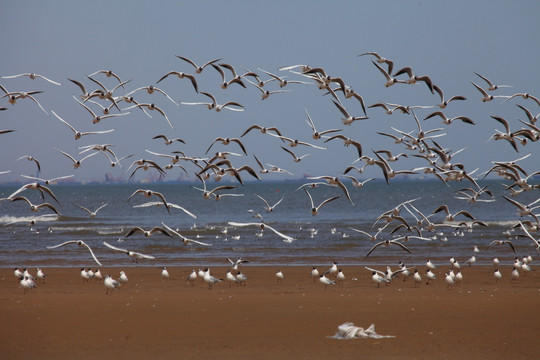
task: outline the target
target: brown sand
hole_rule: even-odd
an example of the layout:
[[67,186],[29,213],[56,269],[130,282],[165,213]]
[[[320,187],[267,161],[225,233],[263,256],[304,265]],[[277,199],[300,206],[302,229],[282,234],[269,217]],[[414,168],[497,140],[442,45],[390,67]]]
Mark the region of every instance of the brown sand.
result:
[[[523,359],[538,356],[536,333],[540,330],[540,277],[532,271],[515,282],[510,281],[510,267],[501,267],[504,279],[495,284],[492,267],[475,266],[463,268],[464,282],[448,290],[444,281],[443,266],[438,266],[436,282],[416,288],[411,281],[394,280],[390,285],[379,288],[371,279],[371,273],[360,266],[343,268],[347,278],[346,283],[327,288],[309,279],[310,267],[281,267],[286,279],[279,285],[274,277],[277,268],[244,265],[244,272],[249,278],[247,286],[243,287],[220,283],[209,290],[207,285],[198,281],[192,287],[184,281],[191,269],[183,267],[170,267],[171,279],[161,281],[161,269],[153,267],[124,268],[130,280],[127,285],[107,296],[103,283],[83,283],[77,268],[46,269],[47,277],[46,283],[24,295],[15,278],[12,269],[0,269],[1,358],[6,359],[150,359],[249,359],[313,359],[320,358],[353,359]],[[344,321],[366,328],[373,322],[379,334],[396,336],[389,339],[364,339],[338,340],[330,338]],[[118,277],[120,268],[103,268],[102,272]],[[226,268],[214,267],[212,273],[224,278]]]

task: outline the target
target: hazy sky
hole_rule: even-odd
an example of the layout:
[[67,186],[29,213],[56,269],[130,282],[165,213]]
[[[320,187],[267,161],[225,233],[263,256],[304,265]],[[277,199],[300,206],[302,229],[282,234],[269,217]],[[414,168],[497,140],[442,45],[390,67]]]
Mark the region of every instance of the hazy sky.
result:
[[[341,78],[364,98],[367,106],[382,101],[407,105],[435,105],[440,101],[424,84],[384,86],[385,79],[372,63],[372,56],[357,57],[361,53],[374,51],[394,61],[394,69],[410,66],[417,75],[429,75],[433,82],[444,90],[446,97],[461,94],[468,100],[452,102],[444,111],[449,117],[464,115],[476,122],[475,127],[458,121],[447,127],[440,119],[421,120],[437,108],[416,110],[424,130],[444,127],[445,136],[436,140],[442,146],[455,151],[467,147],[453,160],[465,164],[467,170],[480,172],[490,169],[492,161],[512,160],[532,152],[521,164],[530,172],[540,169],[539,143],[530,143],[515,152],[507,142],[488,140],[501,125],[489,116],[495,115],[507,118],[513,131],[521,128],[518,118],[525,120],[524,112],[515,105],[519,103],[537,114],[540,107],[531,100],[516,98],[506,102],[502,98],[484,103],[471,81],[483,86],[487,84],[473,73],[477,71],[497,83],[513,86],[495,91],[492,95],[510,95],[524,91],[540,97],[540,26],[538,22],[539,1],[416,1],[241,1],[143,2],[119,1],[5,2],[0,13],[0,28],[4,39],[0,56],[0,75],[6,76],[30,72],[40,74],[63,84],[57,86],[40,79],[0,79],[0,83],[9,91],[45,91],[34,96],[48,112],[47,116],[31,99],[19,99],[13,107],[6,98],[0,99],[0,106],[9,109],[0,113],[0,129],[15,129],[13,133],[0,135],[0,173],[0,182],[25,181],[19,174],[36,175],[36,165],[19,157],[30,154],[40,161],[43,179],[74,173],[77,180],[103,180],[106,173],[127,179],[126,169],[133,160],[143,158],[155,160],[163,166],[169,162],[168,158],[149,155],[144,149],[166,154],[179,149],[189,156],[205,156],[206,149],[216,137],[238,137],[252,124],[278,127],[285,136],[328,148],[324,150],[301,146],[292,149],[299,155],[310,154],[298,164],[280,148],[283,144],[279,139],[253,131],[242,138],[249,156],[231,159],[236,166],[246,164],[256,167],[253,154],[263,162],[277,165],[294,173],[294,178],[303,175],[338,175],[358,157],[354,147],[345,147],[339,138],[326,143],[311,139],[311,130],[305,121],[307,109],[319,130],[342,128],[341,133],[360,142],[365,155],[374,156],[372,150],[389,149],[398,154],[405,149],[377,132],[396,133],[391,127],[407,132],[417,131],[413,116],[396,113],[387,116],[381,108],[368,109],[369,119],[344,126],[331,98],[314,85],[290,84],[285,87],[290,92],[274,94],[262,102],[260,91],[247,82],[247,89],[234,85],[225,90],[220,88],[220,75],[210,66],[197,76],[199,90],[213,93],[220,104],[231,99],[244,105],[245,112],[211,111],[201,106],[176,106],[161,94],[148,95],[143,90],[132,95],[141,103],[154,103],[164,110],[176,129],[171,129],[161,115],[153,110],[151,119],[138,109],[123,117],[110,118],[93,125],[89,113],[74,100],[82,94],[67,78],[80,80],[90,92],[98,87],[85,76],[99,70],[112,70],[129,83],[114,93],[119,96],[143,86],[153,85],[171,69],[194,74],[194,68],[174,55],[181,55],[200,63],[219,57],[242,73],[247,69],[261,73],[262,79],[268,79],[261,69],[296,80],[308,80],[277,68],[301,63],[324,68],[329,75]],[[118,157],[135,154],[122,162],[124,168],[112,168],[101,153],[86,160],[79,169],[73,169],[70,159],[57,152],[57,148],[79,158],[78,147],[92,144],[111,144]],[[171,76],[156,85],[178,102],[208,101],[205,96],[195,93],[188,80]],[[99,131],[115,129],[112,133],[86,136],[75,141],[72,131],[51,114],[52,110],[80,131]],[[397,171],[427,165],[423,159],[410,157],[391,164]],[[152,137],[158,134],[182,138],[187,143],[167,146]],[[358,101],[340,98],[352,115],[363,115]],[[236,144],[226,146],[216,143],[208,154],[218,151],[242,152]],[[381,169],[372,167],[357,177],[382,177]],[[116,86],[115,80],[101,74],[94,76],[108,88]],[[171,181],[183,173],[174,168],[164,179]],[[156,173],[150,171],[134,176],[138,180]],[[191,176],[196,169],[192,164],[184,163]],[[269,90],[280,89],[275,82],[264,86]],[[89,104],[94,111],[100,111],[96,104]]]

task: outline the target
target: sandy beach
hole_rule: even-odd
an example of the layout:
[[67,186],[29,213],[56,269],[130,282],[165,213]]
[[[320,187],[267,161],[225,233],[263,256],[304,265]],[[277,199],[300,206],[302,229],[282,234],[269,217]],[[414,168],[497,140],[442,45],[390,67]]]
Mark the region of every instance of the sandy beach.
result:
[[[327,288],[310,278],[311,266],[280,267],[285,277],[281,285],[275,278],[276,266],[251,266],[247,263],[242,270],[248,277],[247,286],[230,285],[226,281],[214,285],[212,289],[198,279],[192,286],[185,281],[192,268],[169,266],[170,278],[162,281],[160,267],[101,268],[102,273],[118,278],[120,270],[125,270],[130,281],[108,296],[102,281],[84,282],[77,268],[46,268],[46,282],[25,294],[13,274],[13,269],[2,269],[0,282],[2,357],[6,359],[59,359],[66,358],[89,359],[171,359],[186,358],[209,359],[277,359],[352,358],[375,359],[435,359],[456,358],[524,359],[536,354],[536,333],[540,326],[540,280],[536,272],[523,273],[517,282],[510,279],[511,266],[500,267],[503,279],[496,284],[491,266],[462,267],[464,282],[449,289],[444,281],[445,263],[436,269],[437,280],[416,288],[412,280],[394,279],[389,285],[378,288],[371,278],[371,273],[362,266],[342,267],[347,279],[342,283]],[[395,336],[395,338],[338,340],[333,338],[338,326],[347,322],[366,328],[373,323],[378,334]],[[214,267],[211,273],[224,279],[227,267]],[[419,272],[425,276],[425,266],[418,266]],[[318,268],[325,271],[326,265]]]

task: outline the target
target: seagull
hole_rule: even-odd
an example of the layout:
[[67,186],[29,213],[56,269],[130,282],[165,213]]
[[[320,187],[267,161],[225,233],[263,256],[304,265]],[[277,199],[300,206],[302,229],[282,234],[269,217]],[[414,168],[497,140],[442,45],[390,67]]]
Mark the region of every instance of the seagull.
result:
[[175,56],[178,57],[178,58],[187,62],[192,65],[195,69],[196,73],[199,74],[202,72],[205,67],[218,61],[223,60],[221,59],[216,59],[205,63],[201,66],[199,66],[193,61],[188,58],[177,55]]
[[221,282],[224,280],[215,277],[210,274],[210,272],[209,268],[205,268],[204,273],[204,281],[208,283],[209,285],[209,289],[211,289],[214,283]]
[[416,287],[417,287],[421,284],[422,280],[421,276],[418,272],[418,270],[415,270],[413,277],[414,282],[415,286]]
[[325,276],[325,273],[324,273],[319,276],[319,282],[325,286],[325,289],[327,289],[328,285],[335,285],[336,283],[335,281],[330,279]]
[[358,153],[358,157],[361,158],[362,156],[362,145],[358,142],[341,134],[340,134],[329,137],[326,141],[325,139],[325,143],[334,139],[342,139],[344,143],[344,146],[349,147],[347,146],[352,145],[356,147]]
[[536,102],[536,104],[540,106],[540,99],[528,93],[517,93],[510,96],[506,96],[507,98],[505,101],[505,102],[510,100],[516,97],[521,97],[526,100],[529,99],[530,99]]
[[124,271],[120,271],[119,281],[124,284],[128,282],[128,278]]
[[297,139],[293,139],[288,137],[283,136],[279,136],[269,133],[271,135],[279,138],[283,141],[287,141],[289,146],[292,147],[297,147],[298,145],[302,145],[312,147],[317,149],[326,150],[326,148],[315,145],[305,142],[301,141]]
[[275,276],[277,280],[277,282],[281,284],[283,283],[284,275],[282,271],[278,269],[278,270],[275,274]]
[[540,250],[540,241],[535,239],[529,232],[523,224],[524,223],[520,222],[520,225],[523,230],[528,238],[533,241],[534,244],[537,250]]
[[46,275],[41,268],[37,268],[37,278],[40,282],[44,282],[46,277]]
[[236,186],[232,185],[228,185],[218,186],[211,190],[207,190],[206,183],[203,177],[202,177],[198,174],[195,175],[202,181],[203,185],[203,189],[197,187],[193,187],[193,188],[202,192],[203,198],[207,199],[212,197],[211,196],[215,193],[217,193],[217,191],[226,190],[230,190],[236,188]]
[[23,200],[30,206],[31,211],[36,212],[45,207],[48,208],[58,215],[60,215],[56,208],[52,205],[50,203],[34,204],[24,196],[19,196],[11,198],[10,199],[11,202]]
[[264,198],[257,194],[254,195],[256,196],[262,200],[265,204],[266,205],[265,208],[267,213],[273,212],[273,211],[277,205],[278,206],[284,198],[285,197],[283,197],[273,205],[271,206]]
[[[205,92],[200,91],[200,93],[210,98],[212,101],[211,103],[203,102],[181,102],[181,104],[186,105],[205,105],[210,110],[214,110],[219,113],[223,108],[234,111],[244,111],[244,106],[236,102],[232,101],[228,101],[222,105],[218,104],[215,98],[212,94]],[[230,107],[234,105],[236,107]]]
[[[197,215],[194,214],[180,205],[168,202],[167,205],[168,203],[169,208],[173,208],[181,210],[192,218],[197,219]],[[156,206],[156,207],[164,205],[163,202],[159,201],[152,201],[141,204],[135,205],[134,204],[133,208],[141,208],[145,207]]]
[[41,75],[34,73],[24,73],[15,75],[7,76],[1,76],[1,78],[6,79],[11,79],[24,76],[29,78],[33,80],[37,78],[43,79],[55,85],[61,86],[62,84],[58,82],[52,80],[42,75]]
[[280,89],[281,88],[282,88],[289,84],[295,83],[298,84],[310,84],[312,83],[302,81],[294,80],[288,80],[283,77],[279,77],[279,76],[267,71],[263,70],[259,68],[259,70],[263,72],[279,82]]
[[37,287],[34,281],[35,280],[33,280],[27,276],[22,276],[20,279],[20,285],[23,289],[23,292],[25,295],[28,290],[29,290]]
[[415,84],[419,81],[423,81],[427,86],[431,92],[432,94],[434,90],[432,82],[429,76],[423,75],[425,76],[418,76],[413,74],[412,69],[411,67],[404,67],[396,72],[393,76],[398,76],[405,73],[409,76],[409,79],[405,81],[407,82],[405,83],[411,84]]
[[[246,87],[242,79],[242,77],[237,75],[236,72],[232,66],[228,64],[219,64],[220,66],[217,66],[215,64],[211,64],[212,67],[218,72],[219,72],[222,78],[222,82],[220,86],[223,89],[227,89],[230,85],[235,83],[243,87],[243,88],[247,88]],[[221,69],[220,65],[221,66],[226,68],[230,70],[232,72],[233,76],[231,80],[227,82],[225,79],[225,74],[223,70]]]
[[508,240],[494,240],[489,243],[488,248],[491,246],[496,245],[501,245],[508,244],[514,253],[517,254],[517,250],[516,250],[515,246],[512,241]]
[[340,104],[333,100],[332,101],[344,117],[341,119],[343,124],[345,125],[349,125],[349,126],[355,121],[368,119],[368,117],[355,117],[351,116],[345,108]]
[[385,70],[380,66],[376,63],[372,61],[372,62],[378,69],[383,75],[386,79],[385,87],[389,87],[397,83],[408,83],[405,81],[399,80],[394,77],[391,76],[390,73]]
[[224,145],[228,145],[232,142],[234,142],[238,144],[246,156],[247,154],[244,144],[243,144],[240,139],[236,138],[229,138],[217,137],[216,139],[212,141],[212,142],[206,151],[205,154],[207,154],[210,150],[214,143],[219,142]]
[[452,214],[450,212],[447,205],[441,205],[435,209],[432,213],[433,214],[437,213],[443,210],[446,214],[445,220],[450,222],[455,220],[455,217],[459,215],[463,215],[469,218],[473,221],[477,219],[468,212],[469,211],[462,210]]
[[393,61],[390,60],[382,56],[375,52],[368,52],[358,55],[358,57],[362,56],[369,55],[375,56],[377,62],[380,63],[385,63],[388,67],[388,73],[391,74],[393,69]]
[[6,198],[8,199],[12,199],[13,198],[20,193],[27,189],[37,190],[40,191],[42,198],[44,198],[44,194],[46,193],[52,197],[58,204],[59,202],[58,200],[52,191],[47,187],[37,182],[33,182],[33,183],[26,184],[22,186]]
[[325,200],[316,207],[315,208],[312,197],[306,188],[303,188],[310,200],[311,206],[311,214],[314,216],[318,214],[320,208],[326,204],[337,199],[341,197],[341,195],[332,197]]
[[240,285],[246,286],[246,284],[248,277],[244,274],[242,272],[238,272],[238,274],[236,276],[237,280],[239,281]]
[[168,204],[164,196],[160,193],[152,190],[144,189],[136,189],[132,194],[127,200],[129,202],[130,199],[137,194],[142,194],[146,197],[156,196],[160,199],[170,214],[170,209]]
[[502,275],[498,269],[495,269],[494,273],[493,274],[493,275],[497,284],[498,280],[501,280],[502,279]]
[[193,269],[191,273],[188,276],[186,280],[188,282],[193,286],[193,282],[197,279],[197,272]]
[[180,138],[176,138],[170,139],[165,135],[161,134],[153,137],[152,139],[157,139],[162,138],[165,142],[166,145],[169,145],[175,142],[180,142],[184,144],[185,144],[185,141]]
[[19,91],[21,92],[7,92],[6,90],[6,94],[1,97],[0,98],[8,97],[8,100],[12,105],[15,104],[18,99],[22,99],[29,98],[35,102],[46,115],[49,115],[41,105],[32,95],[41,93],[44,91],[35,91],[25,92]]
[[180,105],[174,101],[166,92],[152,85],[148,86],[146,86],[140,87],[126,94],[125,96],[129,96],[141,90],[145,90],[149,94],[153,94],[154,92],[158,92],[165,96],[173,103],[178,106]]
[[234,274],[232,274],[230,269],[227,269],[226,276],[226,278],[229,283],[229,287],[233,286],[232,285],[232,283],[239,283],[239,281]]
[[260,90],[262,94],[261,96],[261,100],[263,100],[267,99],[270,95],[278,93],[288,92],[292,90],[287,90],[283,89],[270,91],[271,90],[266,90],[258,85],[248,80],[248,81],[258,89]]
[[283,136],[282,135],[277,127],[265,127],[255,124],[253,125],[252,125],[245,130],[240,137],[242,137],[252,130],[255,129],[261,130],[259,131],[264,134],[265,134],[269,131],[271,131],[275,133],[276,135],[281,136]]
[[449,125],[454,121],[456,120],[460,120],[466,123],[473,125],[475,125],[474,121],[467,117],[463,116],[458,116],[450,118],[446,117],[446,115],[440,111],[437,111],[430,114],[423,119],[425,120],[429,119],[435,116],[439,116],[443,119],[443,123]]
[[[27,159],[28,161],[32,161],[36,164],[38,171],[39,174],[41,170],[41,169],[39,161],[34,157],[33,156],[25,155],[15,160],[16,161],[23,159]],[[24,178],[24,175],[20,175],[23,176]]]
[[471,82],[476,88],[483,96],[481,99],[482,102],[488,102],[496,98],[507,97],[505,96],[496,96],[490,95],[482,88],[473,82]]
[[486,89],[489,91],[494,91],[500,88],[509,88],[513,86],[505,85],[495,85],[488,79],[486,77],[479,74],[475,72],[475,74],[481,78],[487,83],[489,87]]
[[168,226],[163,222],[161,222],[161,223],[168,232],[181,238],[182,241],[184,245],[189,245],[187,244],[193,243],[198,244],[204,246],[212,246],[212,244],[205,243],[197,240],[190,239],[184,236],[178,232],[179,231],[173,229]]
[[426,284],[429,285],[429,281],[432,280],[436,280],[436,276],[435,273],[432,272],[432,269],[427,269],[426,274],[427,280]]
[[272,231],[277,235],[281,237],[285,242],[289,242],[289,243],[295,240],[296,239],[292,237],[284,234],[278,231],[272,227],[264,223],[242,223],[238,222],[228,221],[228,224],[232,226],[240,227],[255,226],[262,230],[268,229]]
[[366,255],[365,257],[367,258],[375,249],[376,248],[382,245],[386,246],[387,247],[393,244],[395,244],[401,247],[401,248],[409,253],[412,253],[406,246],[401,243],[396,239],[394,240],[386,240],[376,243],[369,251]]
[[282,146],[281,147],[282,149],[288,153],[293,157],[293,161],[297,163],[299,162],[305,157],[309,156],[311,154],[305,154],[299,157],[292,151]]
[[328,183],[332,185],[336,185],[340,187],[348,199],[350,203],[354,206],[354,204],[351,199],[348,191],[346,187],[339,179],[340,178],[329,176],[318,176],[316,177],[308,177],[308,179],[315,179],[313,180],[321,179],[325,179]]
[[375,271],[373,271],[372,274],[372,280],[376,283],[378,288],[381,286],[379,285],[385,283],[387,286],[390,281],[387,277],[382,275]]
[[87,76],[91,76],[89,77],[99,74],[103,74],[107,77],[109,78],[112,77],[116,79],[120,83],[122,83],[122,81],[118,75],[116,74],[111,70],[99,70]]
[[313,131],[312,138],[316,140],[323,138],[321,137],[326,137],[325,134],[332,133],[340,131],[342,131],[342,129],[331,129],[320,132],[316,130],[315,126],[309,114],[306,109],[305,109],[307,117],[306,121]]
[[134,227],[129,230],[126,234],[125,237],[129,237],[135,233],[139,232],[143,233],[145,237],[149,237],[156,232],[159,232],[167,236],[172,237],[172,235],[165,229],[157,226],[152,228],[152,229],[147,231],[140,227]]
[[107,247],[111,249],[116,251],[125,253],[127,255],[131,258],[133,262],[138,263],[140,259],[156,259],[156,257],[129,250],[116,247],[110,244],[103,240],[103,244]]
[[84,241],[80,240],[72,240],[53,246],[48,246],[47,249],[52,249],[56,248],[69,244],[73,243],[78,245],[80,247],[85,247],[88,249],[96,263],[100,266],[102,266],[102,265],[96,257],[93,252],[89,245],[87,245]]
[[457,100],[465,100],[467,99],[463,96],[459,95],[452,96],[450,99],[446,100],[444,98],[444,94],[442,90],[438,86],[434,85],[433,84],[433,89],[438,93],[440,97],[441,103],[438,104],[438,107],[442,109],[446,108],[448,104],[452,101]]
[[97,214],[97,212],[109,204],[107,203],[105,203],[97,208],[96,210],[92,211],[80,205],[74,204],[76,206],[85,211],[89,214],[90,218],[94,218]]
[[141,109],[143,108],[143,107],[148,109],[149,110],[155,110],[161,114],[165,119],[171,128],[174,129],[174,126],[172,125],[165,112],[154,104],[155,103],[138,103],[140,104],[133,105],[122,110],[128,110],[137,107]]
[[77,140],[81,138],[86,135],[98,134],[102,134],[109,133],[114,131],[114,129],[111,129],[103,131],[99,131],[81,132],[77,130],[71,125],[66,121],[59,116],[52,110],[51,112],[62,122],[72,130],[74,134],[75,140]]
[[540,201],[540,198],[526,205],[519,202],[504,195],[503,194],[503,198],[504,198],[513,205],[517,207],[519,210],[518,214],[520,217],[523,216],[531,216],[537,221],[535,222],[539,222],[538,216],[532,212],[536,209],[540,207],[540,205],[534,206],[532,205],[534,205]]
[[190,80],[196,92],[198,93],[198,85],[194,75],[182,72],[176,71],[170,71],[159,79],[156,83],[159,83],[170,75],[175,75],[179,78],[181,79],[186,78]]
[[33,180],[37,180],[42,182],[46,185],[48,185],[52,183],[55,183],[56,181],[65,179],[69,178],[74,177],[74,175],[70,175],[57,177],[49,179],[45,179],[36,177],[29,176],[22,174],[21,173],[21,177],[22,177]]
[[241,265],[241,264],[251,262],[248,260],[244,260],[246,259],[239,258],[235,261],[227,257],[226,260],[232,265],[232,269],[236,271],[238,271]]
[[114,279],[108,274],[106,274],[104,280],[104,286],[108,289],[106,290],[106,294],[107,296],[110,292],[111,294],[113,290],[120,287],[121,286],[120,282]]
[[315,282],[319,276],[320,275],[319,272],[315,266],[312,269],[310,275],[312,279],[313,277],[313,281],[315,284]]

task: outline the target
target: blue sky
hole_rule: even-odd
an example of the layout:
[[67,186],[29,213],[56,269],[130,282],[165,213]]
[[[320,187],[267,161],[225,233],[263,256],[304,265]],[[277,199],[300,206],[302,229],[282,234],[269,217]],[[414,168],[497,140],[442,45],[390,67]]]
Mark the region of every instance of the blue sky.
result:
[[[15,160],[25,155],[35,156],[40,162],[44,179],[74,173],[76,181],[103,180],[107,172],[114,177],[127,179],[126,169],[132,160],[145,157],[166,165],[168,159],[147,154],[145,149],[164,154],[179,150],[190,156],[202,156],[215,137],[239,137],[249,125],[277,126],[285,136],[328,147],[324,150],[297,147],[297,155],[312,154],[297,164],[281,148],[280,140],[254,131],[242,138],[249,156],[232,160],[236,166],[247,164],[256,168],[253,153],[265,163],[275,164],[294,173],[294,177],[308,175],[338,175],[357,158],[356,151],[336,139],[325,144],[311,138],[311,131],[305,121],[307,109],[319,130],[341,127],[343,134],[360,142],[366,155],[373,156],[372,150],[388,149],[395,153],[403,152],[403,147],[376,132],[392,132],[392,127],[408,132],[417,128],[411,115],[387,115],[379,108],[368,109],[368,120],[342,126],[338,111],[329,97],[313,85],[291,84],[286,87],[290,92],[274,94],[262,102],[260,91],[248,83],[247,89],[234,86],[224,90],[219,87],[220,76],[213,68],[207,68],[197,77],[200,89],[214,94],[220,103],[232,99],[246,106],[244,112],[222,111],[218,113],[198,106],[176,106],[159,94],[135,93],[139,102],[153,102],[164,110],[176,129],[171,129],[159,114],[152,112],[153,119],[134,108],[128,116],[108,119],[92,125],[87,113],[71,96],[80,96],[80,90],[66,79],[71,78],[83,82],[89,91],[98,87],[85,77],[98,70],[112,70],[124,80],[132,80],[118,94],[153,84],[170,70],[193,73],[193,68],[174,55],[186,56],[199,63],[218,58],[241,71],[261,69],[297,80],[306,80],[295,74],[277,71],[280,66],[303,64],[324,68],[331,76],[340,77],[364,98],[367,106],[382,101],[407,105],[436,105],[439,99],[423,85],[398,84],[385,89],[385,79],[373,65],[371,56],[357,57],[361,53],[374,51],[394,61],[394,69],[410,65],[415,73],[428,75],[449,96],[460,94],[469,100],[451,103],[444,111],[448,116],[465,115],[477,122],[475,126],[457,122],[447,126],[437,119],[421,120],[437,108],[416,110],[424,130],[442,127],[447,135],[437,140],[444,147],[455,151],[466,147],[455,159],[478,173],[488,170],[494,161],[507,161],[531,153],[521,164],[530,172],[538,169],[539,143],[530,143],[515,152],[507,142],[488,140],[501,125],[489,117],[495,115],[507,118],[513,131],[522,127],[517,119],[526,120],[523,112],[514,104],[521,104],[537,115],[540,107],[530,100],[515,99],[505,102],[501,98],[482,104],[480,94],[470,82],[485,85],[473,72],[482,74],[499,84],[509,84],[512,88],[496,90],[493,95],[510,95],[523,91],[539,97],[540,30],[537,19],[540,5],[537,1],[478,1],[428,2],[380,1],[360,2],[286,1],[258,2],[249,1],[159,2],[98,1],[88,2],[30,2],[5,2],[0,13],[0,26],[4,39],[0,60],[0,76],[6,76],[29,72],[38,73],[63,84],[57,86],[38,79],[0,79],[0,83],[9,91],[45,91],[35,96],[50,115],[45,114],[29,99],[21,99],[13,106],[3,97],[0,106],[9,109],[0,113],[0,129],[15,129],[13,133],[0,135],[0,173],[0,182],[25,181],[20,175],[36,175],[35,165],[25,160]],[[88,159],[76,170],[58,149],[76,156],[79,146],[110,143],[117,156],[135,155],[123,161],[124,168],[111,168],[106,158],[100,154]],[[205,101],[204,95],[196,94],[185,79],[169,77],[157,85],[177,102]],[[115,130],[109,134],[89,135],[75,141],[71,131],[51,114],[52,110],[81,131]],[[400,170],[426,165],[422,159],[409,157],[391,165]],[[166,146],[151,137],[161,133],[186,140],[186,144]],[[358,102],[343,98],[343,105],[354,115],[363,115]],[[241,152],[234,144],[227,146],[215,144],[211,151]],[[373,166],[357,177],[382,177],[380,169]],[[116,82],[101,75],[95,75],[107,87],[114,87]],[[164,179],[173,180],[183,173],[174,168]],[[191,164],[184,164],[191,177],[195,169]],[[147,172],[134,176],[138,181],[152,173]],[[276,84],[268,83],[268,90],[278,89]],[[274,180],[290,176],[273,175]]]

